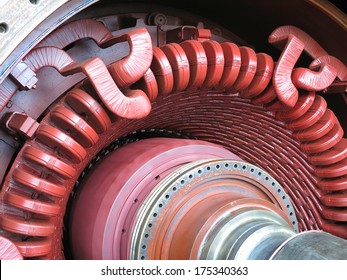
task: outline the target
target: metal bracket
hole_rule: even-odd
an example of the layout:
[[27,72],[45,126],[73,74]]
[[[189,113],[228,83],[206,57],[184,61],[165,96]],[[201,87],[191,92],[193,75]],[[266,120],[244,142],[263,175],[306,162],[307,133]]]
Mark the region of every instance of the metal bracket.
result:
[[39,123],[35,120],[24,113],[17,112],[14,112],[6,114],[3,120],[7,129],[10,133],[14,135],[18,135],[25,139],[32,138],[34,135],[39,126]]
[[167,31],[166,40],[167,43],[179,43],[186,40],[193,40],[204,41],[210,39],[212,35],[211,30],[202,28],[198,28],[193,26],[183,26],[178,28],[170,30]]
[[19,86],[21,90],[29,90],[36,87],[36,84],[38,80],[36,77],[36,73],[31,69],[29,68],[27,64],[22,61],[21,60],[14,68],[11,72],[10,74],[12,78],[16,81]]

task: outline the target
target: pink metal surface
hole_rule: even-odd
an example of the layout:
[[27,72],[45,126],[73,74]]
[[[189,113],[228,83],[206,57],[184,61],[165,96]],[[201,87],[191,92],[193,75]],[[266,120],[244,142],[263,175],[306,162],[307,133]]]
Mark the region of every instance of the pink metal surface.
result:
[[109,155],[96,167],[84,182],[79,194],[75,201],[71,219],[71,243],[76,258],[81,259],[127,259],[130,230],[136,211],[151,190],[167,175],[183,164],[200,159],[213,158],[227,158],[240,159],[226,150],[210,143],[194,140],[173,139],[161,138],[154,138],[140,141],[126,146]]

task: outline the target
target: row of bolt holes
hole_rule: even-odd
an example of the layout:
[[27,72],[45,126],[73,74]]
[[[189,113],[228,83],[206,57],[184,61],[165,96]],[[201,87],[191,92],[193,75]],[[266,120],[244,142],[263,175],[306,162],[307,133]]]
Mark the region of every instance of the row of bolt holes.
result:
[[[165,198],[167,199],[171,198],[169,194],[166,194]],[[153,225],[154,224],[150,223],[149,222],[148,226],[150,229]],[[211,167],[209,166],[205,168],[207,169],[205,170],[210,171],[211,169]],[[191,174],[188,176],[190,180],[191,179],[193,178],[193,175]],[[163,204],[161,203],[158,205],[160,209],[161,208],[163,207]],[[223,165],[227,168],[229,167],[229,164],[227,163]],[[234,164],[234,169],[238,168],[238,164]],[[220,165],[215,165],[216,169],[220,169]],[[181,180],[181,185],[185,184],[185,180]],[[244,164],[242,167],[243,171],[244,170],[247,168]],[[253,174],[255,170],[256,169],[252,168],[250,170]],[[201,174],[202,172],[203,171],[199,169],[197,174]],[[263,173],[259,171],[257,176],[261,176],[262,174]],[[174,191],[178,190],[177,189],[175,186],[171,189]],[[146,245],[142,245],[142,249],[146,249]],[[145,256],[141,256],[141,260],[145,260]],[[265,180],[267,181],[270,179],[266,175]],[[153,216],[155,218],[157,217],[157,213],[154,213]],[[146,240],[149,236],[149,234],[145,234],[145,235]],[[161,178],[158,175],[155,179],[157,180]],[[281,189],[277,189],[278,193],[281,193]],[[293,212],[289,212],[290,216],[294,215],[293,214]],[[272,186],[275,186],[275,182],[272,182]],[[288,204],[285,206],[288,208],[291,206]],[[138,201],[136,198],[134,202],[137,203]],[[295,221],[292,221],[292,224],[295,225]],[[283,196],[282,197],[283,200],[287,197]]]
[[[0,34],[4,34],[8,32],[9,28],[9,25],[5,22],[1,22],[0,25]],[[40,3],[40,0],[29,0],[30,3],[34,5],[36,5]]]

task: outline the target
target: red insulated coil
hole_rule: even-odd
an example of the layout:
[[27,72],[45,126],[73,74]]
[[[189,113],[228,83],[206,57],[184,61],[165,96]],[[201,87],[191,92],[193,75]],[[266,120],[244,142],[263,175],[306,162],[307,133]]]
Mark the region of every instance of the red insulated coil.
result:
[[211,40],[207,40],[202,43],[202,44],[206,54],[208,67],[206,77],[203,86],[207,88],[211,88],[218,85],[221,79],[223,74],[225,61],[222,47],[221,46],[218,42]]
[[309,91],[320,91],[330,86],[335,79],[337,74],[337,70],[332,66],[328,64],[323,63],[316,67],[320,68],[317,72],[306,68],[295,68],[292,73],[292,80],[294,85],[298,88]]
[[153,50],[153,58],[152,63],[150,68],[155,76],[157,81],[159,93],[163,95],[166,95],[172,92],[173,88],[174,79],[173,75],[173,71],[169,61],[165,54],[160,48],[154,47]]
[[242,96],[242,91],[247,89],[251,84],[256,72],[257,66],[257,56],[255,52],[251,48],[247,47],[240,47],[241,59],[241,66],[239,75],[234,84],[232,89],[235,93],[240,91],[240,95]]
[[319,43],[312,38],[312,37],[302,30],[294,26],[288,25],[284,25],[286,26],[281,26],[277,28],[270,34],[268,39],[269,43],[275,46],[280,49],[283,49],[284,43],[283,39],[287,39],[290,35],[294,36],[304,44],[304,48],[308,55],[315,59],[319,57],[328,55],[328,53],[321,47]]
[[222,42],[221,46],[223,50],[223,54],[225,59],[223,74],[221,78],[219,86],[223,88],[231,88],[234,84],[239,75],[241,66],[241,52],[239,48],[236,44],[229,42]]
[[[7,176],[2,189],[5,205],[17,210],[15,214],[5,213],[1,222],[2,229],[20,236],[26,235],[27,239],[10,238],[24,257],[62,258],[61,231],[67,200],[78,176],[98,152],[115,140],[141,129],[162,128],[180,132],[227,147],[243,159],[259,166],[275,176],[291,198],[302,230],[319,228],[346,238],[347,234],[346,226],[347,174],[346,170],[347,144],[341,126],[333,112],[327,108],[326,100],[314,92],[305,92],[294,87],[301,77],[292,78],[293,68],[303,49],[318,59],[312,67],[327,62],[326,55],[307,46],[306,39],[299,33],[273,33],[271,42],[280,47],[286,44],[280,58],[275,65],[268,55],[255,53],[252,49],[229,43],[187,41],[180,44],[170,44],[153,50],[153,61],[149,50],[140,67],[132,72],[129,80],[123,78],[122,73],[130,70],[138,58],[141,40],[149,41],[143,29],[113,39],[105,32],[99,36],[94,28],[75,33],[72,40],[76,40],[86,36],[101,41],[100,46],[107,46],[119,41],[128,41],[131,46],[130,56],[108,68],[98,57],[78,64],[63,51],[54,46],[35,49],[25,58],[26,63],[36,71],[46,65],[55,67],[65,75],[78,72],[85,73],[101,101],[97,100],[80,85],[68,92],[64,98],[57,103],[41,122],[35,138],[28,140],[18,154]],[[128,96],[124,96],[116,84],[123,86],[132,84]],[[227,93],[231,90],[241,92],[232,95]],[[112,113],[122,118],[109,118]],[[336,73],[344,73],[340,66]],[[189,94],[179,94],[186,89]],[[313,85],[305,81],[305,85]]]
[[51,117],[53,122],[60,128],[64,130],[69,130],[74,139],[78,139],[81,144],[84,148],[90,147],[94,145],[98,142],[99,138],[98,134],[94,130],[83,118],[74,112],[64,107],[58,107],[52,112]]
[[104,132],[110,128],[111,122],[106,112],[100,104],[92,97],[82,90],[76,88],[70,92],[70,93],[66,98],[66,102],[75,112],[81,116],[85,116],[85,118],[88,122],[91,127],[98,133]]
[[203,46],[199,41],[188,40],[181,43],[180,44],[187,56],[189,62],[190,72],[190,81],[188,85],[188,89],[193,89],[199,87],[205,81],[207,73],[208,67],[207,57]]
[[[256,72],[254,78],[249,86],[246,90],[241,92],[241,96],[245,98],[254,98],[258,96],[262,93],[264,92],[264,91],[271,81],[274,68],[274,63],[272,57],[264,53],[257,53],[256,55],[257,63],[257,67]],[[267,101],[270,98],[266,98]],[[268,102],[266,103],[268,103],[273,100],[273,99]]]
[[55,183],[45,179],[41,178],[37,175],[32,174],[27,171],[22,170],[18,168],[13,173],[13,180],[18,183],[39,192],[54,196],[59,198],[64,197],[66,191],[65,187],[60,184],[56,181]]
[[55,204],[53,200],[46,198],[40,195],[36,195],[33,199],[31,192],[26,193],[26,192],[19,190],[15,189],[7,193],[4,199],[7,203],[20,209],[43,215],[52,216],[57,216],[61,212],[60,205]]
[[331,65],[332,67],[336,69],[337,73],[337,77],[340,81],[344,81],[347,80],[347,68],[340,60],[335,57],[328,55],[324,55],[326,56],[321,56],[312,61],[312,62],[309,67],[310,69],[314,69],[318,66],[325,64]]
[[287,41],[283,51],[278,61],[275,66],[272,79],[274,87],[280,101],[286,106],[290,107],[294,107],[298,99],[299,94],[297,89],[292,82],[291,75],[294,67],[304,48],[304,44],[299,39],[292,35],[290,35],[286,38],[281,37],[277,40],[282,40],[277,43],[284,43],[281,41]]
[[276,93],[276,92],[272,84],[270,84],[263,92],[258,95],[252,98],[251,101],[254,104],[260,104],[258,105],[264,104],[268,104],[275,100],[277,96]]
[[147,95],[147,96],[150,101],[154,101],[157,97],[159,92],[158,85],[154,74],[151,69],[152,68],[149,68],[142,78],[141,79],[141,80],[134,85],[135,88],[139,88],[144,91]]
[[31,237],[31,238],[24,241],[15,241],[15,244],[18,249],[25,258],[39,258],[47,255],[51,252],[52,248],[52,240],[49,238],[35,237]]
[[151,38],[148,32],[145,28],[137,28],[126,33],[122,35],[117,38],[112,39],[112,43],[127,41],[130,47],[130,52],[128,56],[108,66],[108,69],[113,78],[116,82],[118,86],[122,88],[130,85],[137,81],[145,74],[151,63],[152,59],[152,47]]
[[173,73],[174,81],[173,90],[174,92],[178,91],[182,91],[186,89],[189,83],[190,75],[190,71],[189,62],[184,50],[179,44],[175,43],[169,43],[171,44],[164,45],[161,49],[166,56],[170,64]]

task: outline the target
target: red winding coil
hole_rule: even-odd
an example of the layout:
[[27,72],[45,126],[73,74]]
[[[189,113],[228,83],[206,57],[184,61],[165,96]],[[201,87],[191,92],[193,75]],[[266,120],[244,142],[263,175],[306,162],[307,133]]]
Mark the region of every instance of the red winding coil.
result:
[[181,43],[180,44],[187,56],[189,62],[190,72],[190,80],[188,86],[189,89],[194,88],[192,89],[199,87],[205,81],[207,73],[208,67],[207,57],[203,46],[199,41],[188,40]]
[[221,46],[218,42],[211,40],[207,40],[202,43],[202,44],[206,54],[208,66],[206,77],[203,86],[207,88],[211,88],[218,85],[222,77],[224,70],[224,66],[225,62],[223,50]]
[[153,58],[152,63],[150,68],[155,76],[157,81],[159,93],[163,95],[166,95],[172,92],[174,83],[173,71],[169,61],[165,54],[160,48],[154,47],[153,50]]
[[310,69],[314,69],[318,66],[325,64],[331,65],[337,72],[337,78],[341,81],[343,81],[347,80],[347,68],[340,60],[335,57],[328,55],[323,55],[325,56],[321,56],[312,61],[309,67]]
[[293,84],[298,88],[309,91],[320,91],[330,86],[335,79],[337,74],[337,70],[332,66],[328,64],[323,63],[316,67],[320,69],[316,72],[309,69],[303,68],[294,68],[292,75]]
[[188,86],[190,77],[190,73],[189,62],[187,57],[183,49],[179,44],[175,43],[169,43],[171,44],[164,45],[161,49],[166,56],[171,66],[173,73],[174,80],[173,91],[181,91],[185,90]]
[[278,61],[275,66],[272,81],[279,100],[286,106],[290,107],[294,107],[298,99],[299,94],[297,89],[294,85],[292,81],[291,76],[293,69],[304,48],[304,45],[299,39],[292,35],[290,35],[286,38],[279,37],[275,39],[281,40],[277,42],[281,44],[283,40],[287,41],[283,51]]
[[283,39],[287,39],[290,35],[294,36],[304,44],[304,48],[307,53],[314,59],[319,57],[329,55],[320,45],[320,44],[304,31],[294,26],[288,25],[284,25],[286,26],[281,26],[277,28],[270,34],[268,39],[269,43],[275,46],[280,49],[282,49],[284,45]]
[[234,84],[240,72],[241,66],[241,53],[239,48],[236,44],[228,42],[222,42],[221,46],[223,50],[223,54],[225,59],[223,74],[221,78],[219,86],[223,88],[231,88]]
[[[294,28],[279,28],[270,35],[269,42],[284,49],[276,65],[270,56],[262,53],[256,54],[251,48],[208,40],[201,43],[197,41],[186,41],[179,44],[171,44],[151,50],[149,33],[141,28],[117,37],[112,36],[102,24],[94,21],[84,20],[62,28],[25,58],[25,62],[35,71],[45,66],[53,66],[64,75],[80,72],[85,73],[100,98],[99,102],[79,86],[71,90],[42,121],[34,139],[28,140],[18,155],[9,173],[3,189],[8,192],[4,199],[4,203],[19,210],[16,214],[4,213],[0,224],[3,229],[21,236],[28,236],[26,240],[10,239],[24,257],[42,257],[52,253],[52,243],[62,237],[54,230],[60,226],[67,198],[77,177],[93,156],[108,143],[112,133],[125,134],[141,128],[141,124],[127,120],[117,120],[112,124],[109,114],[113,113],[122,118],[139,119],[144,117],[153,127],[162,126],[189,132],[196,136],[224,144],[260,166],[263,159],[272,173],[294,182],[297,189],[292,189],[290,183],[283,179],[283,184],[289,194],[297,203],[298,218],[303,229],[311,227],[307,221],[317,221],[320,227],[340,236],[347,237],[346,225],[341,223],[347,221],[346,207],[347,203],[347,140],[343,138],[342,128],[333,112],[328,109],[325,99],[312,91],[330,85],[333,75],[321,85],[317,86],[326,75],[328,69],[332,75],[335,70],[339,79],[345,79],[345,69],[342,64],[322,51],[311,38]],[[81,29],[62,41],[60,47],[85,37],[93,38],[102,48],[126,40],[130,46],[130,53],[126,58],[107,67],[98,57],[81,63],[74,62],[64,51],[54,47],[65,33],[70,33],[72,28]],[[231,116],[226,112],[217,114],[221,108],[227,111],[229,107],[215,97],[219,107],[208,106],[203,102],[212,97],[208,93],[197,97],[192,94],[166,96],[174,103],[183,100],[169,117],[165,116],[164,106],[158,107],[155,116],[149,115],[151,108],[149,100],[153,101],[174,91],[204,88],[238,92],[243,99],[236,97],[232,104],[235,113]],[[307,69],[293,69],[303,49],[316,59],[309,68],[322,65],[321,73]],[[194,113],[204,115],[207,110],[217,118],[210,123],[191,117]],[[226,123],[225,130],[242,135],[230,139],[217,129],[218,122]],[[275,135],[281,134],[281,141],[262,131],[258,126]],[[240,118],[241,114],[247,114],[247,124]],[[131,87],[124,90],[126,97],[117,87]],[[180,115],[178,124],[172,120],[176,115]],[[286,159],[287,165],[281,168],[282,158]],[[298,91],[295,85],[311,92]],[[264,114],[266,108],[272,114]],[[199,126],[203,122],[204,132]]]

